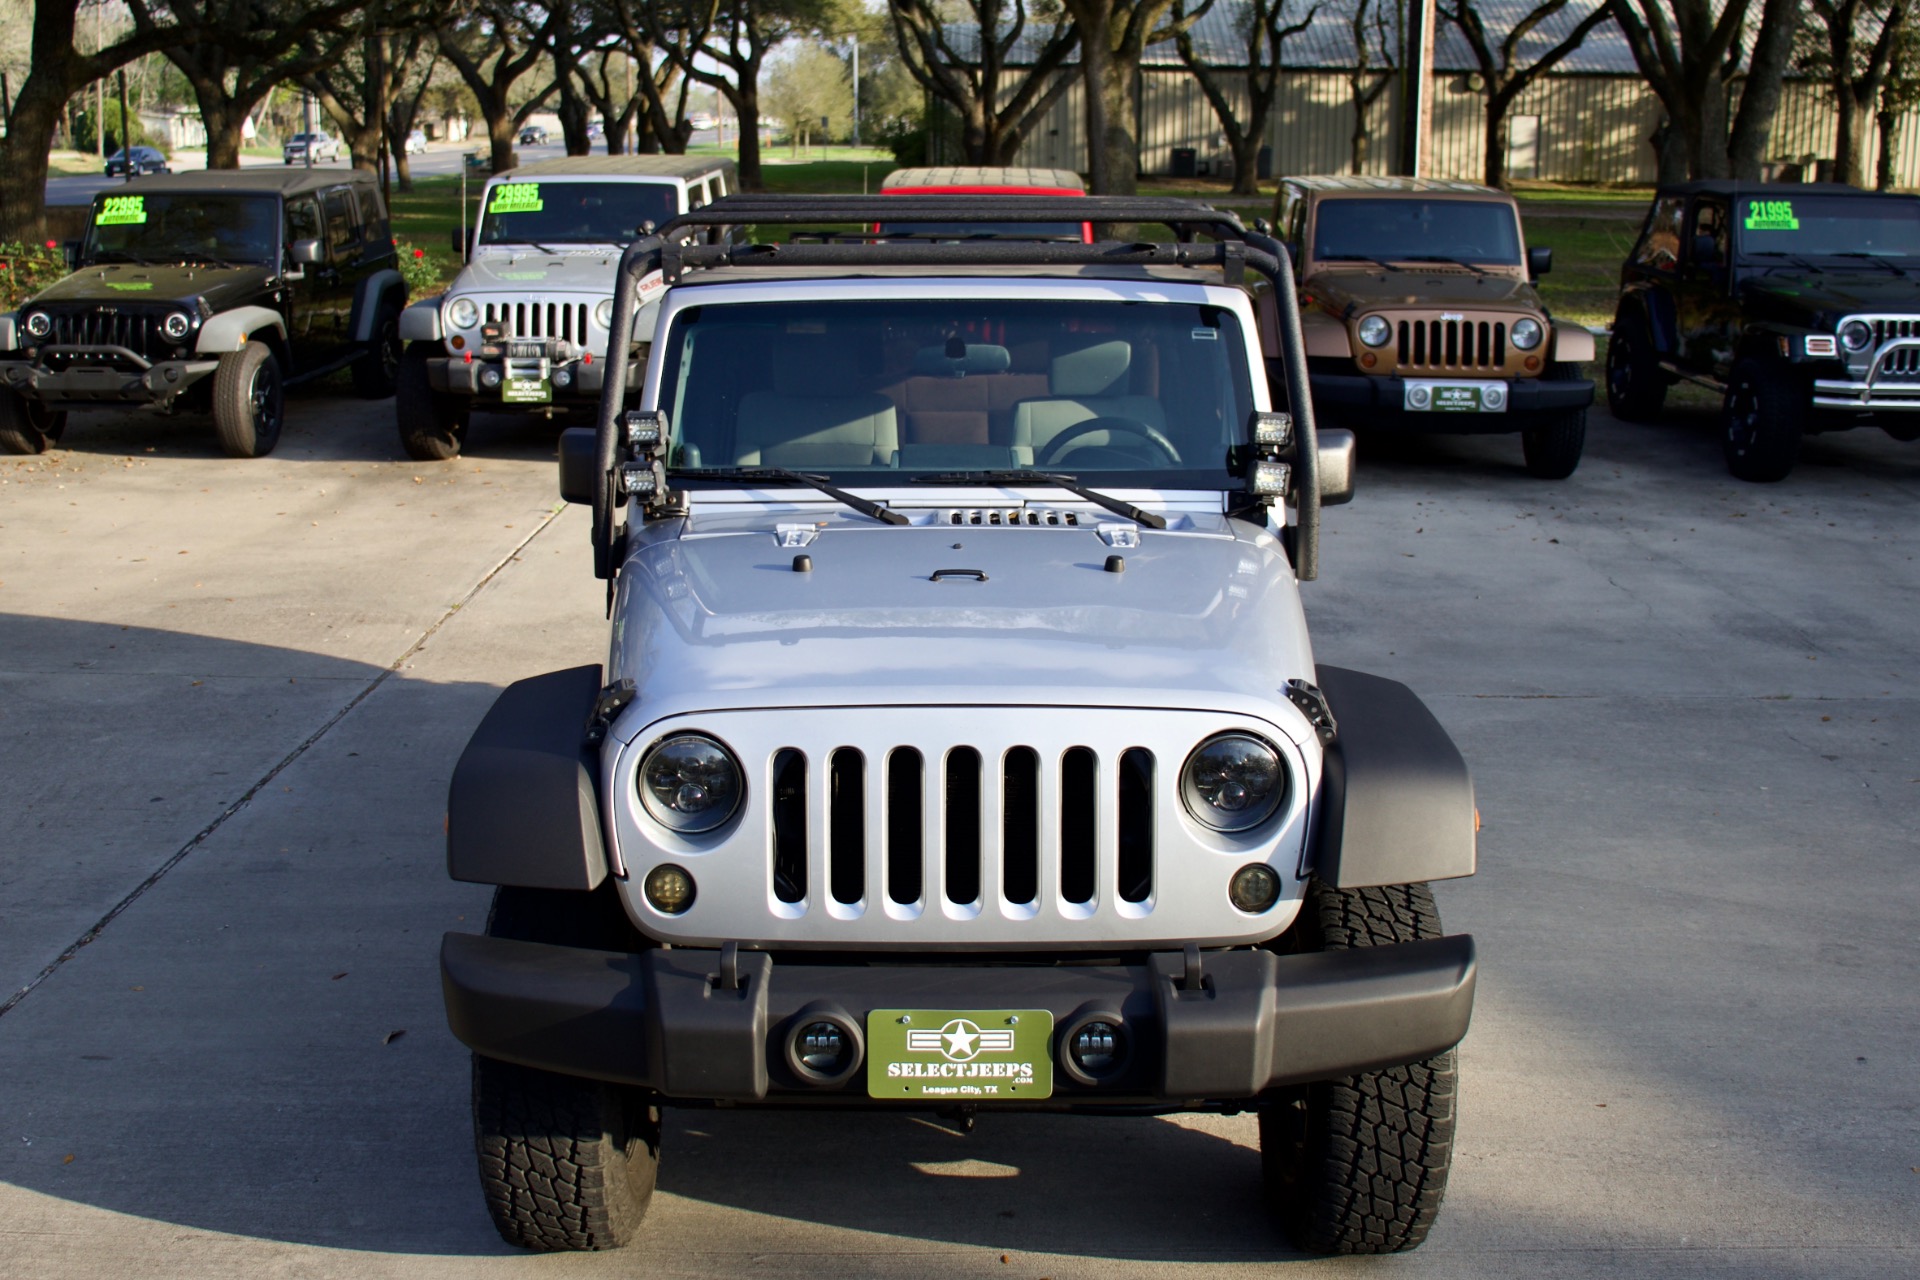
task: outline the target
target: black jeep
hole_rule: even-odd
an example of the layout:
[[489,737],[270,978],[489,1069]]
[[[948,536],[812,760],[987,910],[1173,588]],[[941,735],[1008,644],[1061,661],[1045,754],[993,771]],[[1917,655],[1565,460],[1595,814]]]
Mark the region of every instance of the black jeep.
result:
[[163,411],[211,412],[222,446],[231,456],[256,457],[272,451],[282,428],[285,386],[351,365],[358,393],[376,399],[392,395],[399,356],[398,319],[407,302],[384,205],[372,176],[363,172],[255,171],[167,174],[135,180],[95,197],[85,238],[71,247],[75,272],[0,319],[0,451],[38,454],[61,436],[69,407],[149,404]]
[[1903,442],[1920,438],[1920,199],[1831,184],[1759,186],[1715,179],[1661,188],[1622,273],[1622,289],[1607,358],[1607,393],[1614,417],[1647,422],[1659,414],[1668,386],[1683,378],[1723,392],[1722,435],[1729,470],[1746,481],[1778,481],[1792,469],[1804,434],[1873,424]]

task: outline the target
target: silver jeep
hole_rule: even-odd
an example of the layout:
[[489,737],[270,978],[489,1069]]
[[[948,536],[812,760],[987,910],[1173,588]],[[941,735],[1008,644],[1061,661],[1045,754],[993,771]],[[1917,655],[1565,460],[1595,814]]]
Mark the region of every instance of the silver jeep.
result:
[[[1455,1046],[1468,1028],[1476,972],[1472,939],[1443,935],[1427,882],[1474,872],[1476,812],[1467,767],[1439,723],[1403,684],[1314,662],[1297,586],[1317,574],[1320,506],[1351,495],[1352,436],[1313,425],[1294,285],[1282,246],[1190,201],[1106,198],[740,197],[667,225],[623,254],[610,351],[628,355],[640,282],[665,281],[637,399],[610,359],[596,427],[561,434],[560,492],[593,508],[594,550],[613,621],[609,662],[520,680],[501,695],[462,755],[451,784],[447,850],[454,878],[499,886],[484,934],[447,934],[440,959],[450,1025],[471,1051],[482,1187],[503,1237],[535,1250],[612,1248],[634,1235],[655,1182],[662,1106],[922,1108],[968,1123],[978,1111],[1256,1113],[1273,1211],[1301,1247],[1334,1254],[1407,1250],[1425,1239],[1445,1187],[1454,1130]],[[767,247],[713,242],[731,226],[873,225],[881,220],[1160,224],[1177,242],[888,241],[839,233]]]

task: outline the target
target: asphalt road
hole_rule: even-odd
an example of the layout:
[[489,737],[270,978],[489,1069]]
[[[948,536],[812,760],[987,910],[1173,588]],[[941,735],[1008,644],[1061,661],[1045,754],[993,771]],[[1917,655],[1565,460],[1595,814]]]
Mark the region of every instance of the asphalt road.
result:
[[1651,429],[1595,418],[1587,461],[1570,482],[1531,481],[1510,438],[1417,442],[1363,450],[1358,501],[1328,513],[1324,580],[1305,588],[1320,658],[1405,679],[1424,695],[1473,763],[1484,818],[1479,876],[1437,889],[1449,926],[1477,934],[1484,956],[1452,1190],[1432,1240],[1404,1259],[1323,1261],[1292,1253],[1262,1212],[1250,1119],[1122,1120],[987,1115],[967,1138],[916,1117],[686,1113],[670,1119],[659,1191],[644,1241],[622,1254],[537,1259],[503,1247],[483,1215],[468,1142],[466,1057],[444,1026],[434,964],[441,931],[478,928],[488,895],[444,878],[440,832],[447,777],[462,743],[500,685],[520,676],[601,658],[606,634],[581,511],[556,507],[549,431],[507,419],[479,423],[470,457],[440,465],[401,461],[389,407],[306,394],[272,458],[225,460],[204,422],[77,414],[63,451],[0,465],[0,1002],[0,1233],[0,1276],[996,1276],[1882,1277],[1920,1272],[1920,718],[1916,707],[1920,450],[1867,430],[1815,440],[1784,485],[1753,488],[1726,477],[1704,416]]

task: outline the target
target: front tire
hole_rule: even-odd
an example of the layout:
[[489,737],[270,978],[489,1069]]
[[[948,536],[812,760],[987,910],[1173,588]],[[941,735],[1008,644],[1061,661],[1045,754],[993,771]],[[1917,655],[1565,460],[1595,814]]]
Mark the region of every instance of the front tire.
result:
[[0,388],[0,452],[25,455],[37,455],[43,453],[61,438],[67,422],[67,413],[50,411],[42,403],[28,399],[7,388]]
[[1755,483],[1775,483],[1789,474],[1797,460],[1809,410],[1806,388],[1796,379],[1763,360],[1749,357],[1737,363],[1729,380],[1722,409],[1722,442],[1728,469],[1736,478]]
[[1651,334],[1644,320],[1635,312],[1617,315],[1609,342],[1606,363],[1606,382],[1609,410],[1614,417],[1624,422],[1639,423],[1652,422],[1660,415],[1669,385],[1664,371],[1660,369]]
[[383,399],[395,394],[399,367],[403,356],[403,349],[398,330],[399,308],[389,301],[381,303],[373,331],[373,340],[367,351],[352,365],[352,375],[356,394],[365,399]]
[[264,342],[249,341],[238,351],[220,355],[214,377],[213,418],[222,447],[230,457],[260,458],[273,451],[284,425],[284,393],[279,362]]
[[[1527,471],[1535,477],[1550,480],[1566,479],[1576,470],[1583,453],[1588,410],[1583,408],[1555,410],[1541,417],[1536,425],[1522,432],[1523,455]],[[1548,366],[1542,381],[1559,382],[1574,381],[1577,377],[1577,367],[1555,361]]]
[[427,364],[433,349],[429,342],[408,343],[398,365],[394,395],[397,421],[401,444],[410,458],[420,461],[448,460],[460,455],[470,422],[471,406],[464,398],[432,389]]
[[[1456,1114],[1457,1072],[1454,1050],[1420,1062],[1307,1085],[1287,1100],[1261,1108],[1259,1119],[1262,1160],[1270,1203],[1290,1238],[1302,1249],[1321,1254],[1375,1254],[1409,1250],[1424,1242],[1441,1205],[1450,1167]],[[1316,880],[1310,887],[1292,941],[1303,951],[1339,950],[1441,936],[1440,921],[1429,890],[1422,884],[1337,891]]]

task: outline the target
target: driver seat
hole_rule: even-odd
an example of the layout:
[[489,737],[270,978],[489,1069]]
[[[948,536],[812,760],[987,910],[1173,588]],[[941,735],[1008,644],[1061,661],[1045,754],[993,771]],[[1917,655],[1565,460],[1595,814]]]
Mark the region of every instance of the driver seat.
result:
[[[1167,418],[1158,398],[1129,393],[1133,346],[1125,340],[1108,340],[1056,356],[1050,363],[1048,378],[1049,397],[1019,401],[1014,408],[1012,444],[1021,463],[1031,465],[1064,430],[1095,417],[1115,416],[1132,419],[1164,432]],[[1095,447],[1126,444],[1133,436],[1098,430],[1075,440],[1075,446]]]

